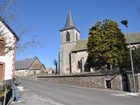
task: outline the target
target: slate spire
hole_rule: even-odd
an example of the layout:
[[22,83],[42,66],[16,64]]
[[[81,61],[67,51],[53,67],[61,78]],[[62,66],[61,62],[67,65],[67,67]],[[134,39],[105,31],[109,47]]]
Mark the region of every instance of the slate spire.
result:
[[74,22],[72,18],[71,11],[69,10],[66,22],[65,27],[66,28],[71,27],[75,27]]
[[62,31],[70,29],[76,29],[78,32],[78,30],[75,26],[71,13],[71,11],[69,10],[66,22],[64,28],[63,28],[59,31]]

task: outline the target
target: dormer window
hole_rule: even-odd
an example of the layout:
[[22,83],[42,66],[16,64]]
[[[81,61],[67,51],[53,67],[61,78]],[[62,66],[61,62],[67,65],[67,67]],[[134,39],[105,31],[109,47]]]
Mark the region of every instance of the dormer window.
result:
[[69,42],[70,40],[70,34],[67,30],[66,37],[66,42]]
[[0,56],[3,56],[5,53],[5,41],[2,37],[2,39],[0,39]]

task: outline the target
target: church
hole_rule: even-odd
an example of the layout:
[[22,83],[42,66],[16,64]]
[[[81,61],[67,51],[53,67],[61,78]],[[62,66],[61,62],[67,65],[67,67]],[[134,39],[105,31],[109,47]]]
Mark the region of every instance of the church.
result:
[[[73,74],[77,73],[81,73],[87,71],[88,69],[86,67],[86,63],[88,55],[87,51],[87,47],[88,39],[81,40],[80,37],[80,32],[76,27],[75,25],[70,11],[69,11],[65,25],[60,31],[60,44],[59,61],[59,68],[60,74],[68,74],[73,73]],[[140,40],[134,40],[132,41],[131,39],[131,47],[134,46],[136,46],[140,44]],[[136,36],[140,36],[140,33],[131,33],[131,35]]]
[[75,25],[70,11],[69,11],[66,22],[65,26],[60,31],[60,44],[59,61],[59,65],[60,73],[63,74],[77,73],[84,72],[85,68],[85,66],[84,68],[87,58],[88,55],[87,50],[87,41],[89,40],[85,39],[87,40],[80,40],[80,32],[76,27]]

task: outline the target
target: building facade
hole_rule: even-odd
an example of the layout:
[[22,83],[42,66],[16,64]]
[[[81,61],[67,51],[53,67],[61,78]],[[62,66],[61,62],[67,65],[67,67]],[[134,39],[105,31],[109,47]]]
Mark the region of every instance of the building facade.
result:
[[3,83],[11,80],[12,78],[13,80],[15,68],[15,57],[16,43],[19,39],[18,37],[8,25],[1,17],[0,20],[0,86],[3,86]]
[[45,72],[46,70],[45,66],[43,65],[37,57],[32,57],[34,58],[27,58],[23,60],[17,61],[16,62],[16,66],[15,75],[21,77],[29,76],[32,75],[39,74],[41,72]]
[[[80,33],[78,29],[76,28],[73,20],[71,14],[71,12],[69,11],[66,22],[65,26],[60,31],[60,52],[59,57],[60,73],[63,74],[68,74],[74,72],[79,72],[79,70],[77,71],[72,70],[79,67],[77,66],[79,65],[75,65],[78,63],[75,64],[76,61],[77,63],[77,57],[80,61],[82,59],[76,55],[78,54],[74,53],[77,52],[77,49],[75,48],[78,42],[82,42],[80,40]],[[81,52],[80,56],[82,55],[86,56],[87,55],[83,55],[87,52]]]
[[[61,74],[62,74],[79,73],[87,71],[94,72],[93,68],[92,70],[91,68],[90,70],[86,68],[87,56],[88,58],[87,47],[88,39],[80,39],[80,32],[76,27],[72,18],[71,13],[70,11],[69,11],[66,22],[65,26],[60,31],[60,44],[59,61],[59,69]],[[137,46],[140,45],[140,40],[137,40],[138,38],[134,40],[133,41],[131,37],[130,44],[132,48]],[[140,33],[131,33],[130,36],[135,35],[135,37],[138,36],[140,37]]]

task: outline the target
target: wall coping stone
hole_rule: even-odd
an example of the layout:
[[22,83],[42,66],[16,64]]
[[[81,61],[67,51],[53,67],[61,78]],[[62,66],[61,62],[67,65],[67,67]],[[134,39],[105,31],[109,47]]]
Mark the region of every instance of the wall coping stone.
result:
[[[53,75],[41,75],[36,77],[39,78],[60,78],[63,77],[61,78],[68,77],[85,77],[98,76],[112,76],[116,74],[114,73],[105,73],[107,74],[99,73],[81,73],[77,74],[67,74]],[[117,75],[119,75],[118,73]]]

